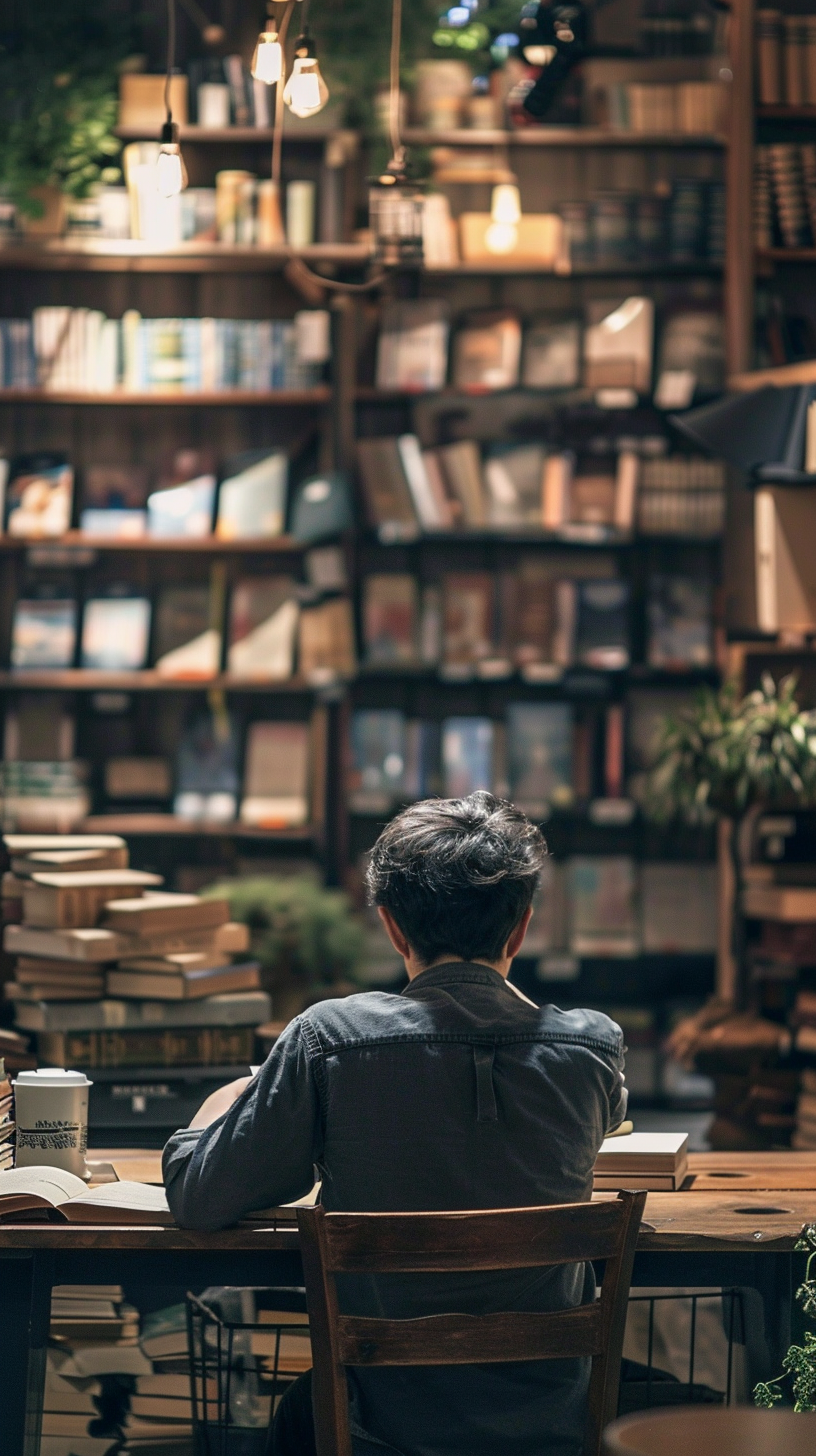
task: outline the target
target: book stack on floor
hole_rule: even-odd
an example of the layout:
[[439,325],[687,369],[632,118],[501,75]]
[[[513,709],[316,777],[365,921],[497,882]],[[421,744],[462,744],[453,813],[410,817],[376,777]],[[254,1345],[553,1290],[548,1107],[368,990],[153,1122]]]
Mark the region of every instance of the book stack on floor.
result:
[[[125,1425],[127,1451],[148,1451],[160,1448],[162,1453],[185,1452],[191,1449],[193,1416],[190,1389],[190,1373],[186,1305],[176,1304],[152,1312],[143,1319],[140,1350],[147,1365],[136,1377]],[[208,1394],[212,1399],[216,1392],[208,1388]]]
[[44,1398],[44,1409],[40,1456],[104,1456],[119,1439],[127,1408],[129,1383],[141,1369],[149,1367],[138,1346],[139,1312],[126,1302],[121,1285],[61,1285],[53,1288]]
[[595,1190],[643,1189],[651,1191],[675,1191],[681,1188],[688,1171],[688,1134],[680,1132],[658,1133],[631,1132],[621,1135],[613,1135],[605,1140],[597,1156],[593,1180]]

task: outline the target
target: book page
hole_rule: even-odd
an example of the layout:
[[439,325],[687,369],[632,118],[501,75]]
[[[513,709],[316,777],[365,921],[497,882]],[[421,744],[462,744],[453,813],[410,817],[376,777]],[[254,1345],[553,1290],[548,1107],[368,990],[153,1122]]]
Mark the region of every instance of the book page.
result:
[[168,1214],[169,1210],[164,1188],[133,1181],[119,1181],[88,1190],[83,1186],[81,1195],[71,1197],[71,1206],[102,1207],[127,1211],[142,1211]]
[[27,1196],[42,1200],[56,1207],[67,1201],[87,1192],[84,1181],[66,1170],[47,1166],[34,1166],[8,1170],[0,1173],[0,1200],[13,1197],[18,1207],[26,1206],[18,1200]]

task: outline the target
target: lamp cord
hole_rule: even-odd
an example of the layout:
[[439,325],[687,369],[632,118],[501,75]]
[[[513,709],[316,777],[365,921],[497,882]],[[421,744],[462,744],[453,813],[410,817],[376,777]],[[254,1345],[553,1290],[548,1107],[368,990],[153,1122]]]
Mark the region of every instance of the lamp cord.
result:
[[402,170],[404,166],[404,148],[402,144],[400,126],[400,106],[401,102],[400,83],[401,30],[402,26],[402,0],[392,0],[392,24],[390,58],[389,115],[389,124],[392,155],[392,164],[396,170]]
[[287,0],[278,35],[282,53],[282,73],[275,89],[275,109],[271,175],[280,194],[283,132],[285,110],[283,96],[286,80],[286,42],[290,22],[296,0]]
[[164,100],[167,122],[172,122],[172,114],[170,97],[172,73],[175,59],[176,41],[176,23],[175,0],[167,0],[167,61],[164,94]]

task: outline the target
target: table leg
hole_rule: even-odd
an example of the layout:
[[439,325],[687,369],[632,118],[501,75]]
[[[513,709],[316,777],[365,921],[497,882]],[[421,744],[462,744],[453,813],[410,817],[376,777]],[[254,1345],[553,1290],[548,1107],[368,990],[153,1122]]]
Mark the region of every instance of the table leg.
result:
[[0,1456],[38,1456],[42,1421],[43,1391],[53,1275],[53,1258],[49,1253],[3,1258],[1,1262],[3,1356],[0,1365]]

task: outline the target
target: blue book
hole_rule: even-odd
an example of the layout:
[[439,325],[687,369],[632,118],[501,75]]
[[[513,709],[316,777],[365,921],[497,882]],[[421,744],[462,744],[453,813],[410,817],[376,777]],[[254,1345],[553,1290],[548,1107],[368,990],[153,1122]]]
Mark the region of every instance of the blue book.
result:
[[493,785],[493,763],[494,725],[490,718],[474,717],[452,717],[444,720],[442,727],[442,756],[444,792],[447,797],[457,798],[464,797],[477,790],[491,790]]
[[404,790],[406,724],[404,714],[397,710],[358,710],[351,716],[351,740],[352,770],[350,802],[352,808],[364,812],[388,812],[394,801],[402,797]]
[[217,478],[212,474],[203,474],[182,484],[154,492],[147,498],[148,532],[150,536],[164,538],[202,538],[211,535]]
[[63,669],[73,666],[76,647],[77,623],[77,602],[67,597],[53,596],[18,600],[15,605],[12,628],[11,665],[13,669]]
[[573,731],[573,710],[567,703],[513,703],[507,709],[507,748],[510,797],[517,806],[534,819],[545,819],[553,806],[565,806],[571,802],[573,795],[572,737]]
[[577,584],[577,610],[575,656],[580,665],[596,669],[617,671],[627,668],[630,660],[629,627],[630,588],[628,583],[616,579],[583,581]]

